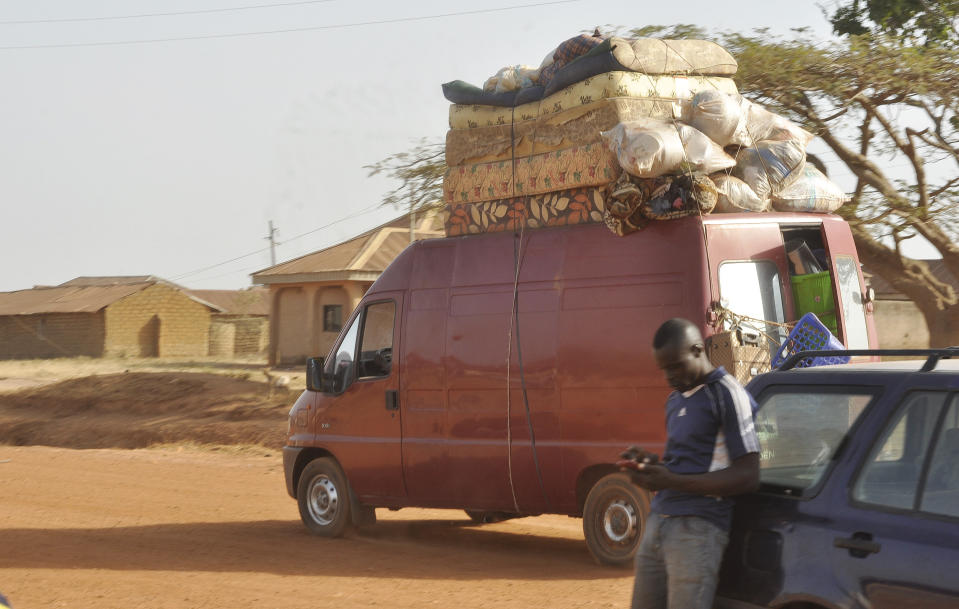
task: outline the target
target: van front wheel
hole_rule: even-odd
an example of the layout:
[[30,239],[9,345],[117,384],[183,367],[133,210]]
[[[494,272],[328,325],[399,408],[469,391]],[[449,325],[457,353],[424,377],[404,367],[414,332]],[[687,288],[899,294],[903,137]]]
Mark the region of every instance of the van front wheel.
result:
[[584,507],[583,527],[588,549],[597,562],[604,565],[622,566],[629,565],[639,546],[649,509],[649,500],[647,494],[631,482],[627,474],[614,472],[600,479],[589,492]]
[[298,483],[297,498],[301,519],[309,530],[315,534],[327,537],[338,537],[343,535],[350,523],[350,498],[345,476],[336,462],[329,458],[320,458],[312,461],[304,468]]

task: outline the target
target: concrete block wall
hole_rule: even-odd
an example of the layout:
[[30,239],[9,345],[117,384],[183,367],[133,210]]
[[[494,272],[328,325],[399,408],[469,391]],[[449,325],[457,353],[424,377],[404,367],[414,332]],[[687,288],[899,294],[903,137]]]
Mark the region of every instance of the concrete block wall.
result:
[[104,316],[102,312],[94,313],[53,313],[30,315],[13,315],[0,317],[0,359],[26,359],[82,356],[97,357],[102,356],[104,351]]
[[930,343],[929,331],[922,314],[916,305],[910,300],[876,300],[874,307],[874,319],[880,348],[892,349],[903,348],[928,348]]
[[229,357],[235,355],[265,355],[269,344],[269,318],[265,316],[243,315],[227,315],[213,314],[211,321],[209,352],[210,356]]
[[211,313],[209,308],[191,299],[180,291],[164,284],[155,284],[107,306],[105,315],[106,325],[105,353],[110,356],[124,357],[179,356],[204,356],[208,354]]
[[236,328],[235,332],[234,353],[240,355],[266,354],[269,344],[269,318],[264,316],[238,317],[234,322]]

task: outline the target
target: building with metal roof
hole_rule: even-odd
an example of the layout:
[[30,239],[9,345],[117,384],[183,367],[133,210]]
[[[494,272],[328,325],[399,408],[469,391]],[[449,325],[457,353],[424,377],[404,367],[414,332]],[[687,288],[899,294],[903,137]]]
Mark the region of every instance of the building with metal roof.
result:
[[212,315],[223,309],[194,295],[178,286],[151,276],[101,278],[91,277],[77,278],[60,285],[0,293],[0,358],[16,359],[83,356],[181,356],[206,355],[209,349],[209,332]]
[[444,237],[441,215],[434,212],[427,212],[412,218],[408,214],[339,244],[252,273],[253,283],[269,286],[271,296],[271,312],[269,364],[300,363],[308,357],[326,355],[341,329],[367,290],[392,261],[412,240]]

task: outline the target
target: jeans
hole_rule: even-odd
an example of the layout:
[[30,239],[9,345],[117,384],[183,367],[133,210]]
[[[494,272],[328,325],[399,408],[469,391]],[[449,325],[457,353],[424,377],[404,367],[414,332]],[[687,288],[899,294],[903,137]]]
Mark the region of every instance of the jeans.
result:
[[631,609],[711,609],[718,581],[719,568],[728,540],[728,532],[702,518],[691,516],[665,516],[653,513],[647,521],[645,532],[635,559],[635,578]]

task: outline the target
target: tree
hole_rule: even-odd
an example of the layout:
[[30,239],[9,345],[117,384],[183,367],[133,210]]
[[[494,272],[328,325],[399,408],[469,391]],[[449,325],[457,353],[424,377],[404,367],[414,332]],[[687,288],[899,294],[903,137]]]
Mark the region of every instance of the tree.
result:
[[406,208],[410,211],[417,211],[442,206],[443,197],[442,182],[447,169],[445,158],[445,142],[423,137],[411,150],[396,153],[372,165],[366,166],[370,176],[382,174],[399,181],[399,185],[384,196],[382,204],[400,208]]
[[959,50],[948,46],[918,48],[888,37],[850,37],[841,43],[817,44],[800,36],[792,40],[780,40],[761,35],[726,35],[724,44],[738,59],[740,68],[736,78],[742,93],[770,109],[793,118],[818,135],[857,179],[851,202],[839,209],[851,224],[861,258],[867,266],[913,300],[925,317],[933,346],[959,344],[959,299],[951,286],[937,279],[924,262],[909,259],[901,250],[903,241],[921,235],[940,253],[949,272],[959,279],[959,140]]
[[830,18],[835,33],[842,35],[887,34],[906,41],[927,45],[952,44],[956,42],[956,21],[959,16],[959,3],[955,0],[853,0],[848,4],[839,6]]

